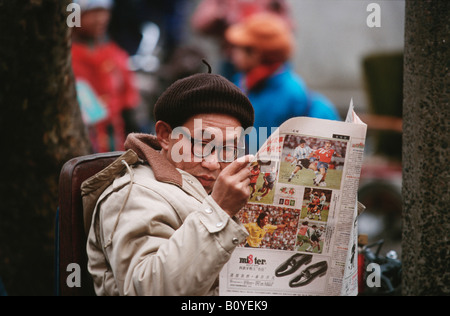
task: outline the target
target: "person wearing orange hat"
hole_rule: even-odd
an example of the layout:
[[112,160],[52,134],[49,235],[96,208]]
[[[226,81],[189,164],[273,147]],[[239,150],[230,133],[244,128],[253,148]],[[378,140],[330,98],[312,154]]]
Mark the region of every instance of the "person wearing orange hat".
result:
[[193,30],[204,36],[215,39],[220,48],[220,73],[231,81],[238,71],[231,61],[229,44],[225,38],[225,33],[228,28],[236,23],[240,23],[252,15],[267,12],[278,15],[288,23],[294,25],[291,15],[291,6],[287,0],[201,0],[198,5],[191,18],[191,25]]
[[303,116],[335,120],[340,120],[338,112],[332,103],[324,96],[308,89],[301,77],[295,73],[289,61],[293,54],[295,41],[292,29],[283,19],[276,15],[269,13],[253,14],[247,19],[228,28],[225,34],[226,39],[232,46],[232,61],[241,72],[234,81],[248,96],[255,108],[255,128],[266,127],[269,131],[280,126],[283,122],[292,117]]

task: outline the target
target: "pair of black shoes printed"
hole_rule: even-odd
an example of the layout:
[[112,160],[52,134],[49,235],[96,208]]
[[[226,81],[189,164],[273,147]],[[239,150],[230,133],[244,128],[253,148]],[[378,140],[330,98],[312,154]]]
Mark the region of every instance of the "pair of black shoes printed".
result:
[[[294,278],[289,282],[289,286],[293,288],[305,286],[311,283],[317,278],[319,278],[325,275],[328,269],[328,265],[326,261],[323,261],[309,266],[302,271],[299,275]],[[301,266],[310,264],[312,260],[313,255],[301,254],[295,254],[285,262],[276,269],[275,274],[278,277],[283,277],[295,273]]]

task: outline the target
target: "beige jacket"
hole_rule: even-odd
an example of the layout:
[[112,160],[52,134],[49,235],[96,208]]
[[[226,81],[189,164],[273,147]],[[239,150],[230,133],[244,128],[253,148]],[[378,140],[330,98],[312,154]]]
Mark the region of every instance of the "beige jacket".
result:
[[174,168],[158,151],[157,139],[148,135],[134,134],[129,137],[126,145],[130,150],[109,167],[83,184],[83,203],[87,214],[92,213],[92,219],[87,242],[88,268],[94,280],[96,294],[101,295],[218,295],[218,275],[238,244],[244,241],[248,234],[245,228],[235,219],[229,217],[206,192],[196,178],[185,172]]

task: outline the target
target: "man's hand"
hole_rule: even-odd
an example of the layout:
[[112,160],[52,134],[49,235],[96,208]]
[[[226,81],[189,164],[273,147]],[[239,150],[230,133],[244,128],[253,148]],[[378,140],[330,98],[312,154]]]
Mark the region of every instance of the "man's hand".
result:
[[215,184],[211,195],[212,197],[220,207],[232,217],[236,215],[246,204],[250,196],[251,191],[250,188],[250,178],[251,174],[249,164],[254,158],[254,156],[250,155],[238,159],[232,163],[221,172]]

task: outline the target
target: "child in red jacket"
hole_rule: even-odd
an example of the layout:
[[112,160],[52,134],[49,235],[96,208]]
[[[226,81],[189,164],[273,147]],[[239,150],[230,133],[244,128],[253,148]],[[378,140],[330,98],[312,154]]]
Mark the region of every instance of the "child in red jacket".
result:
[[132,109],[138,105],[139,96],[134,84],[133,74],[128,68],[128,54],[116,44],[107,38],[107,30],[109,23],[112,0],[76,0],[82,11],[80,28],[75,28],[73,32],[72,59],[73,70],[77,81],[88,83],[99,99],[106,107],[107,116],[104,120],[94,123],[89,129],[92,145],[95,152],[105,152],[124,149],[123,145],[126,137],[126,124],[132,120]]

